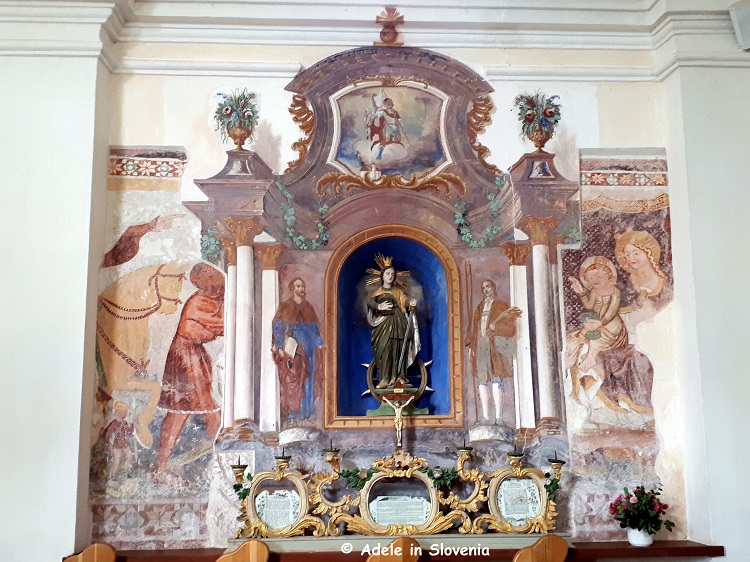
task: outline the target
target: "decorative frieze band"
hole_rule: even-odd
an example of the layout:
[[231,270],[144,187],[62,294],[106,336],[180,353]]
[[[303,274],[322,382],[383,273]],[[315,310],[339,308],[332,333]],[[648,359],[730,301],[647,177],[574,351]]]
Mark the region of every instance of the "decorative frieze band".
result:
[[585,186],[608,187],[630,187],[634,188],[651,187],[668,187],[667,159],[655,155],[644,158],[643,155],[638,156],[626,154],[603,156],[599,150],[597,155],[587,155],[582,152],[580,163],[581,168],[581,185]]
[[630,213],[644,213],[658,210],[669,207],[669,196],[665,193],[653,199],[645,200],[622,200],[612,199],[602,195],[592,200],[584,200],[581,205],[582,212],[587,213],[595,212],[600,209],[606,209],[619,212]]
[[117,158],[110,157],[108,173],[109,176],[159,177],[164,178],[170,177],[175,178],[181,177],[187,162],[178,160],[168,159],[128,158]]
[[155,191],[179,191],[180,181],[187,163],[187,157],[183,148],[177,149],[171,147],[110,147],[108,174],[108,189],[112,191],[134,190]]
[[608,186],[647,187],[663,187],[669,184],[666,172],[647,173],[641,172],[625,172],[598,171],[594,172],[581,172],[581,185],[599,186],[604,187]]

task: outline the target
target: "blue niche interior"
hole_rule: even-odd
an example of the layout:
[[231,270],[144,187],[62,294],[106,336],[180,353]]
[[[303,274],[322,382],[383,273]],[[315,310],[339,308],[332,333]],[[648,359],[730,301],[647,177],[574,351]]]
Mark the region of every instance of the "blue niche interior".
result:
[[432,251],[418,242],[399,237],[375,239],[357,248],[344,263],[339,276],[337,288],[337,399],[339,416],[365,416],[368,409],[376,409],[379,404],[374,397],[360,395],[368,389],[365,365],[372,361],[371,329],[366,320],[366,301],[370,293],[379,287],[379,282],[367,286],[366,281],[374,277],[366,272],[368,268],[379,269],[374,259],[376,254],[392,257],[397,272],[410,271],[407,288],[408,295],[418,299],[417,316],[422,347],[417,356],[425,363],[433,362],[427,369],[428,379],[427,386],[433,388],[434,392],[425,392],[415,406],[429,409],[430,415],[445,415],[450,413],[449,341],[447,280],[443,265]]

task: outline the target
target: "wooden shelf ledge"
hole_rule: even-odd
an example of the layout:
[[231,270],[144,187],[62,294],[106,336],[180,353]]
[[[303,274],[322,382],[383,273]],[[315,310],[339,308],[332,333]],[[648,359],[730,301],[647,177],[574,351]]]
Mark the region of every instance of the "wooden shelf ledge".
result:
[[[617,558],[634,558],[645,559],[650,558],[693,557],[700,558],[723,557],[725,553],[724,547],[704,544],[686,540],[677,541],[656,541],[650,547],[634,547],[625,541],[615,542],[573,542],[566,561],[590,561]],[[192,549],[188,550],[160,550],[118,551],[116,562],[215,562],[223,553],[224,549]],[[272,553],[269,562],[362,562],[367,558],[356,553],[346,554],[338,552]],[[512,559],[517,549],[491,549],[489,557],[481,556],[481,562],[489,562]],[[431,556],[425,552],[419,562],[457,562],[462,557],[452,556]],[[462,558],[460,562],[468,562],[470,558]],[[342,542],[346,542],[346,537],[341,537]]]
[[658,558],[681,557],[721,557],[725,555],[724,547],[709,545],[687,540],[679,540],[677,541],[655,541],[650,547],[633,547],[627,541],[607,542],[574,542],[567,560],[595,560],[611,558]]

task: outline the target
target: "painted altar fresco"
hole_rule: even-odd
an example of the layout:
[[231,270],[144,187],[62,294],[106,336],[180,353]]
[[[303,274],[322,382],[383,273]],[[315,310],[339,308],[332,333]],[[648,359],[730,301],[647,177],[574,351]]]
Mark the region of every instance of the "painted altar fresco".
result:
[[[539,128],[528,134],[539,150],[522,155],[506,174],[490,162],[479,137],[492,120],[492,87],[478,74],[456,60],[422,49],[401,47],[395,64],[388,47],[368,47],[336,54],[299,73],[286,88],[294,95],[290,112],[305,136],[293,145],[300,155],[281,175],[243,144],[247,136],[226,129],[237,144],[211,178],[195,180],[206,201],[181,201],[179,181],[188,156],[173,148],[112,148],[109,186],[110,238],[102,266],[97,331],[98,384],[91,471],[95,537],[121,548],[176,548],[222,546],[236,531],[237,502],[230,465],[248,465],[249,473],[270,469],[282,449],[304,470],[319,469],[321,447],[342,449],[342,468],[361,467],[393,451],[394,409],[404,448],[445,467],[455,463],[454,447],[471,443],[479,470],[490,470],[519,450],[530,464],[547,469],[550,458],[567,460],[570,471],[562,483],[559,529],[581,538],[610,538],[618,531],[605,506],[624,484],[664,481],[682,455],[670,441],[669,352],[673,287],[667,172],[663,151],[583,151],[576,182],[560,175]],[[219,107],[217,120],[245,110],[239,94]],[[668,498],[680,510],[680,489]],[[553,103],[558,121],[561,99]]]
[[606,493],[604,489],[616,489],[615,482],[623,479],[623,470],[636,474],[641,480],[668,483],[670,505],[682,507],[682,470],[673,439],[678,428],[671,426],[667,412],[674,407],[671,303],[673,296],[668,180],[664,151],[657,149],[628,150],[581,150],[582,216],[583,239],[580,248],[561,250],[565,335],[565,391],[573,470],[577,473],[578,485],[573,493],[573,521],[579,534],[596,539],[609,539],[607,507],[616,492]]
[[335,119],[340,123],[340,140],[332,146],[335,156],[331,163],[346,173],[421,176],[436,174],[450,162],[442,137],[443,108],[446,95],[439,91],[424,84],[402,83],[399,87],[385,88],[375,81],[376,86],[359,88],[333,98]]

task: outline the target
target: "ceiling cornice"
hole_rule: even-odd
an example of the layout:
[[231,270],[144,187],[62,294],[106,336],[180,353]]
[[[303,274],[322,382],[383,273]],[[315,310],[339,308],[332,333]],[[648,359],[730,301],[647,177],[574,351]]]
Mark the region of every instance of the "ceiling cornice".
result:
[[103,30],[107,21],[113,14],[117,0],[42,0],[38,1],[0,0],[0,55],[23,56],[100,57],[103,43],[111,41]]
[[[376,41],[380,27],[373,20],[384,6],[368,0],[322,1],[286,0],[45,0],[36,1],[0,0],[0,54],[35,56],[99,56],[112,72],[124,74],[255,76],[292,77],[300,68],[298,61],[258,61],[170,59],[153,54],[135,54],[125,46],[175,44],[323,46],[341,50]],[[485,66],[487,79],[590,81],[594,80],[659,81],[681,66],[747,66],[750,55],[738,49],[727,8],[733,0],[511,0],[471,0],[467,3],[450,0],[407,0],[397,5],[407,22],[402,26],[403,41],[411,45],[437,50],[470,48],[575,50],[607,52],[636,51],[650,54],[651,63],[635,56],[633,64],[614,63],[594,64],[586,66],[555,63],[543,66],[501,64]]]

